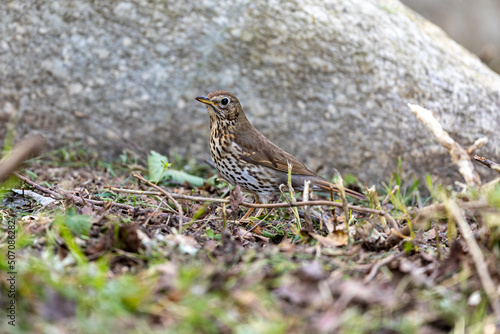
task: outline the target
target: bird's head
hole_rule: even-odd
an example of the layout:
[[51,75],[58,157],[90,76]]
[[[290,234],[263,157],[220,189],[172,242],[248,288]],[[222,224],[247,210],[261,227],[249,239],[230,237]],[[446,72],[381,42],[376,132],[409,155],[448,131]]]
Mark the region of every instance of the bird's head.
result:
[[207,97],[202,96],[196,97],[196,100],[205,104],[211,120],[213,122],[231,122],[236,120],[239,116],[243,114],[243,111],[239,101],[234,95],[228,92],[224,91],[213,91]]

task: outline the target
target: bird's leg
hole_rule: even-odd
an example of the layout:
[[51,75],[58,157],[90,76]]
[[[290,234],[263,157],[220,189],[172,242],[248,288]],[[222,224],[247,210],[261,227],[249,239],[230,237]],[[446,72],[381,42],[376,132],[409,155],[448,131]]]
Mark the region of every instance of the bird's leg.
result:
[[[242,220],[248,219],[254,210],[256,208],[250,208],[241,219]],[[255,200],[254,201],[255,204],[260,204],[261,202],[258,195],[255,194],[254,197]],[[254,216],[256,217],[260,216],[262,214],[263,208],[259,208],[256,215]]]
[[[267,204],[269,202],[267,197],[263,197],[259,198],[257,195],[257,201],[260,203]],[[256,214],[255,217],[259,217],[262,213],[264,210],[264,208],[259,208],[259,209]]]
[[[247,218],[251,215],[255,208],[250,208],[241,219],[242,220],[249,219]],[[257,203],[259,202],[254,202]]]
[[264,210],[264,208],[259,208],[259,209],[255,215],[255,217],[259,217],[262,213]]

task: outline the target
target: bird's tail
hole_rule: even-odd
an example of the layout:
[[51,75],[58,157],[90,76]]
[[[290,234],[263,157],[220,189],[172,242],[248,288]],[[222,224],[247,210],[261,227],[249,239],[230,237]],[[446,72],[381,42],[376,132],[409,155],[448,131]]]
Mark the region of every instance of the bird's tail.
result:
[[[334,184],[325,180],[321,179],[313,180],[313,184],[322,190],[328,192],[330,191],[330,189],[338,193],[340,192],[339,188]],[[367,198],[366,196],[360,193],[350,189],[346,188],[344,188],[345,192],[345,194],[360,200],[363,200]]]

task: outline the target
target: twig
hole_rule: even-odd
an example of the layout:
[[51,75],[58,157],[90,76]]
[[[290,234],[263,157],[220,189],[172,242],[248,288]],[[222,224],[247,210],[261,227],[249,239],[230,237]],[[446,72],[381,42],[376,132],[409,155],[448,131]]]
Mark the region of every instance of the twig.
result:
[[[152,213],[153,214],[148,215],[148,218],[142,224],[143,226],[147,226],[149,222],[154,215],[160,208],[164,201],[163,197],[162,199],[159,203],[155,209]],[[167,205],[170,208],[168,209],[174,210],[172,209]]]
[[17,173],[13,173],[16,177],[38,190],[49,195],[58,200],[65,199],[63,198],[68,198],[79,204],[85,205],[85,203],[89,203],[102,206],[109,205],[117,207],[122,209],[133,210],[135,209],[135,207],[124,204],[107,201],[99,201],[95,200],[87,199],[71,194],[67,192],[63,192],[63,194],[60,194],[44,187],[39,185],[25,177]]
[[[336,231],[338,223],[338,220],[335,208],[336,207],[332,206],[333,225],[333,231]],[[333,189],[331,186],[329,190],[330,194],[330,198],[333,203],[334,200]]]
[[64,197],[63,195],[41,186],[25,177],[15,172],[12,174],[14,175],[21,180],[36,189],[51,196],[56,199],[63,199]]
[[34,136],[25,138],[18,143],[11,152],[7,159],[1,162],[0,163],[0,182],[4,181],[18,168],[22,165],[24,161],[28,159],[32,156],[37,155],[41,152],[43,145],[45,141],[43,137],[38,135],[39,136]]
[[[373,185],[373,186],[367,189],[367,192],[368,196],[372,201],[374,205],[377,210],[382,210],[382,207],[379,200],[375,185]],[[380,220],[380,222],[383,228],[386,229],[387,227],[387,222],[384,216],[380,216],[379,214]]]
[[[292,173],[292,165],[289,160],[288,162],[287,160],[288,168],[288,179],[287,184],[290,196],[290,200],[292,204],[296,203],[295,193],[292,185],[292,181],[291,177]],[[301,229],[302,228],[298,211],[296,207],[292,207],[292,211],[294,214],[296,221],[297,230],[300,231]]]
[[344,221],[347,227],[349,225],[350,219],[350,211],[349,211],[345,193],[344,182],[342,178],[338,172],[337,173],[337,180],[336,185],[339,190],[339,194],[341,199],[343,211],[344,213]]
[[484,191],[489,191],[493,190],[496,186],[496,185],[500,183],[500,177],[495,179],[494,179],[491,181],[483,185],[482,184],[482,189],[486,190]]
[[467,151],[459,144],[446,132],[430,110],[428,110],[418,105],[408,104],[408,106],[422,124],[426,126],[440,143],[444,147],[446,148],[451,156],[453,162],[458,168],[460,173],[464,178],[468,186],[480,186],[481,182],[480,178],[474,167]]
[[[252,232],[253,230],[259,226],[260,226],[261,223],[265,222],[272,212],[272,210],[271,209],[261,221],[260,219],[257,223],[253,223],[255,224],[248,230],[248,233]],[[248,219],[248,221],[251,221],[251,219]]]
[[497,319],[500,319],[500,305],[494,283],[488,271],[487,265],[480,249],[474,237],[469,225],[465,219],[458,205],[454,201],[448,200],[446,204],[446,208],[458,225],[468,246],[481,282],[492,307]]
[[[230,203],[230,200],[218,198],[210,198],[198,196],[182,195],[183,194],[169,193],[173,198],[201,202],[228,203]],[[146,191],[130,189],[120,188],[106,186],[103,188],[116,192],[126,193],[131,194],[151,196],[160,196],[164,194],[162,192],[150,191]],[[245,201],[238,204],[244,205]],[[258,208],[261,206],[252,206]],[[249,204],[254,204],[252,203],[246,203]],[[247,205],[247,207],[252,207]]]
[[[279,208],[290,207],[313,206],[325,206],[344,207],[341,203],[323,200],[312,201],[304,202],[304,201],[293,203],[275,203],[269,204],[241,202],[240,205],[251,208]],[[382,210],[371,209],[348,204],[347,208],[353,211],[381,215],[385,217],[391,224],[394,229],[399,230],[399,226],[392,216]],[[172,193],[169,193],[172,198],[182,199],[192,201],[201,202],[230,203],[230,201],[226,199],[195,196],[184,195]],[[161,196],[164,192],[139,191],[139,190],[124,189],[113,187],[105,187],[113,191],[133,194],[146,195]]]
[[478,139],[467,149],[467,153],[470,155],[475,151],[481,148],[484,144],[488,142],[488,141],[487,137],[483,137]]
[[227,222],[226,207],[226,203],[222,204],[222,210],[223,226],[223,233],[226,233],[227,231]]
[[494,162],[486,158],[482,157],[478,155],[474,155],[474,159],[484,165],[498,172],[500,172],[500,164]]
[[[310,211],[309,206],[305,206],[304,208],[305,212],[304,219],[305,219],[308,231],[313,231],[313,223],[310,216]],[[309,200],[310,181],[309,180],[305,180],[304,182],[303,199],[304,202],[308,202]]]
[[382,202],[382,205],[380,206],[384,206],[387,205],[391,197],[395,195],[399,189],[399,187],[397,184],[392,190],[392,191],[388,193]]
[[172,202],[173,202],[176,207],[178,211],[179,219],[179,232],[182,232],[183,216],[183,212],[182,208],[178,202],[173,198],[171,194],[164,190],[160,187],[154,184],[147,180],[141,175],[137,173],[133,172],[132,175],[136,178],[161,192],[164,195]]
[[108,205],[123,209],[130,210],[135,210],[135,207],[128,205],[120,203],[118,203],[110,201],[100,201],[88,199],[85,199],[81,197],[70,194],[70,193],[65,192],[63,193],[64,197],[72,199],[73,201],[83,205],[86,203],[90,203],[96,205],[104,206]]
[[374,265],[373,266],[369,274],[365,277],[364,282],[366,283],[370,282],[374,279],[378,272],[381,267],[388,264],[395,259],[399,258],[400,257],[406,253],[402,251],[400,252],[387,257],[382,260],[381,260]]
[[[446,206],[442,203],[438,203],[419,209],[417,213],[415,220],[419,221],[427,218],[430,219],[444,218],[445,214],[444,216]],[[481,210],[482,212],[491,211],[498,213],[499,210],[492,208],[490,204],[485,200],[480,200],[476,201],[458,201],[459,207],[464,210]]]

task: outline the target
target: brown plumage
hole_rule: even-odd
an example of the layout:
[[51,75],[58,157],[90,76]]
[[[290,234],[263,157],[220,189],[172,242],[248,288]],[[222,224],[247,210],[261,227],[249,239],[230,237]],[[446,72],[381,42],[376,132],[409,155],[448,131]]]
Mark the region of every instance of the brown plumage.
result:
[[[279,192],[279,185],[288,183],[288,164],[292,164],[291,179],[293,188],[302,192],[305,180],[311,180],[312,189],[318,190],[339,192],[338,188],[333,184],[322,178],[310,170],[301,162],[292,155],[282,150],[251,125],[244,113],[240,103],[233,94],[223,91],[213,91],[206,97],[195,98],[206,105],[210,118],[210,150],[217,170],[227,181],[234,185],[238,185],[246,191],[256,194],[260,199],[265,201],[268,196]],[[349,189],[345,189],[346,194],[359,199],[365,199],[364,195]]]

